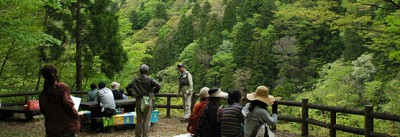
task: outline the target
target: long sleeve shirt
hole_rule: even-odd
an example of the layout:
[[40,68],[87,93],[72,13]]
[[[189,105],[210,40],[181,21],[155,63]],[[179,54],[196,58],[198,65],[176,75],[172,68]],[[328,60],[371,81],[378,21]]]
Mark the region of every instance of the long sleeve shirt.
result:
[[115,102],[112,91],[109,88],[105,87],[105,88],[98,90],[98,94],[97,99],[98,97],[98,103],[100,103],[101,108],[102,106],[101,112],[103,112],[105,108],[114,109],[116,108]]
[[249,112],[248,108],[249,108],[250,103],[249,103],[243,108],[242,113],[244,113],[246,118],[245,117],[244,126],[244,135],[245,137],[249,137],[251,133],[255,127],[259,122],[260,118],[263,122],[265,122],[270,126],[275,126],[277,122],[278,117],[277,114],[274,114],[270,115],[267,110],[256,106],[255,107],[252,112]]

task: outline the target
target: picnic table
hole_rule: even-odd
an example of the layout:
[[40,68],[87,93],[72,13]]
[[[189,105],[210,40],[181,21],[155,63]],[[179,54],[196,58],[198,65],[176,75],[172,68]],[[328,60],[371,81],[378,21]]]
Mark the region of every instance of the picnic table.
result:
[[24,113],[27,121],[31,120],[32,118],[33,120],[33,116],[38,115],[42,114],[41,113],[40,110],[28,110],[26,109],[22,106],[3,106],[1,107],[0,108],[0,113],[1,117],[0,118],[2,119],[6,119],[6,118],[14,115],[14,113]]
[[[91,112],[91,117],[100,117],[101,111],[101,109],[99,105],[96,101],[91,101],[93,102],[81,102],[80,107],[78,107],[82,110],[87,110]],[[135,111],[135,99],[124,99],[120,100],[115,100],[116,108],[123,108],[125,112],[131,112]]]

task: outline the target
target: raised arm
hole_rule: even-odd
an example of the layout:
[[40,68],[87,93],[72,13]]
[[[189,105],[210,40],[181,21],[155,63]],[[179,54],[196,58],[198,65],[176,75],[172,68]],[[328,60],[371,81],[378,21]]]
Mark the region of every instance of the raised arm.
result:
[[161,85],[153,79],[151,81],[151,86],[154,87],[154,93],[159,93],[159,91],[161,87]]
[[260,117],[264,122],[268,123],[269,126],[275,126],[277,122],[277,114],[274,114],[270,115],[267,110],[263,109],[255,109],[254,111],[255,115],[260,116]]

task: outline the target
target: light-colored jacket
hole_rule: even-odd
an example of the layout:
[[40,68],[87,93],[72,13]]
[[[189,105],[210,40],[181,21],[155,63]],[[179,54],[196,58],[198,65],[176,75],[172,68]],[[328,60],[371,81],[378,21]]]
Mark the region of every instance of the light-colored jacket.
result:
[[277,121],[278,117],[277,114],[274,114],[270,115],[266,109],[263,109],[257,106],[256,106],[251,113],[249,110],[250,103],[247,103],[243,109],[242,110],[242,114],[243,114],[245,118],[244,123],[244,137],[249,137],[251,134],[256,125],[259,123],[259,119],[266,123],[270,126],[276,126]]
[[112,91],[109,88],[105,87],[105,88],[98,90],[98,95],[97,97],[101,107],[102,107],[101,112],[103,112],[105,108],[115,109],[116,107]]

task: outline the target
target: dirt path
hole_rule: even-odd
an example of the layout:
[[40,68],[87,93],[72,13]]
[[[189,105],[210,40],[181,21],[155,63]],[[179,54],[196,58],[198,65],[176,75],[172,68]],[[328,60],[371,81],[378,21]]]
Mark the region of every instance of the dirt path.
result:
[[[0,137],[17,137],[19,136],[24,137],[29,136],[36,137],[41,137],[45,136],[44,121],[44,117],[35,117],[35,119],[28,122],[22,121],[24,115],[17,115],[13,118],[10,118],[4,121],[0,121]],[[175,117],[167,118],[160,115],[159,122],[155,124],[151,127],[150,134],[151,137],[172,137],[172,136],[186,133],[186,129],[187,123],[181,123],[179,119]],[[82,132],[77,135],[80,137],[130,137],[134,136],[134,127],[120,127],[115,128],[113,132],[109,132],[91,131],[87,126]],[[298,136],[287,132],[276,132],[276,137],[295,137]]]

